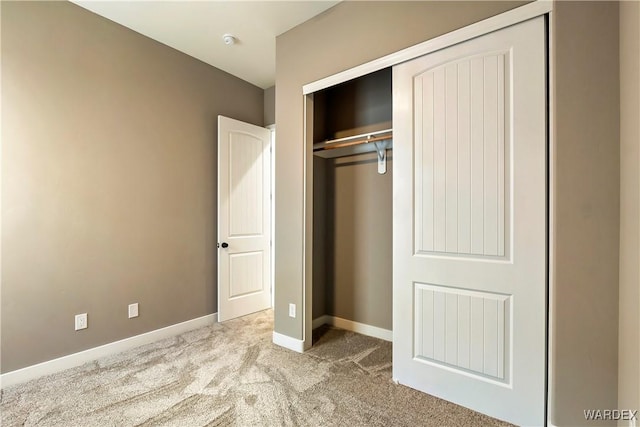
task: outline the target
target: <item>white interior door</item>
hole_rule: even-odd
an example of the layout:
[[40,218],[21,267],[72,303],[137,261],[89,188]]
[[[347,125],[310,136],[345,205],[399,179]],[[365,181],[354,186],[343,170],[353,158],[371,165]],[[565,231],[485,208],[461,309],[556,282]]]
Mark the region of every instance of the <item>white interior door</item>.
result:
[[219,115],[218,120],[218,321],[224,321],[269,308],[271,303],[271,227],[270,184],[271,174],[270,145],[271,135],[268,129],[224,117]]
[[546,162],[546,68],[544,19],[540,17],[433,53],[394,67],[394,119],[393,292],[393,377],[403,384],[518,425],[544,425],[546,366]]

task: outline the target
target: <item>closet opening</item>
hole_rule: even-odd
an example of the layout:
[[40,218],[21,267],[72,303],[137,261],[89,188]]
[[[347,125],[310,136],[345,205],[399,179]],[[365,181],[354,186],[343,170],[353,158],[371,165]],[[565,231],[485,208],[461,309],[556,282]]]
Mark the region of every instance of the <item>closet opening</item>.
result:
[[314,155],[307,157],[308,176],[312,176],[312,242],[311,249],[312,311],[313,327],[328,324],[390,341],[392,326],[392,173],[393,167],[392,144],[392,68],[387,68],[307,95],[307,150]]

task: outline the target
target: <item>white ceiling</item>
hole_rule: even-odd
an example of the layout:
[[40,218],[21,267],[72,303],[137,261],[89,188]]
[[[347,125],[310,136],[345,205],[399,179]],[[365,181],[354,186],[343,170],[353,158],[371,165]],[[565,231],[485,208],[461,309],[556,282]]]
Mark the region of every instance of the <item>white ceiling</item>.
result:
[[[80,6],[227,72],[264,89],[275,85],[275,37],[304,22],[338,3],[338,1],[244,1],[233,0],[213,1],[152,1],[117,1],[70,0]],[[238,38],[236,45],[228,46],[223,43],[222,36],[227,32]]]

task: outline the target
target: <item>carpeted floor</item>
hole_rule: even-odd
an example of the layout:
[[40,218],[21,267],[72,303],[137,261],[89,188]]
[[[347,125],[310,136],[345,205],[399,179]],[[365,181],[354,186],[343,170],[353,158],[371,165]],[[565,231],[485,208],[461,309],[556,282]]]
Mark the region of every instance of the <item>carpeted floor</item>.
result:
[[267,311],[227,322],[206,327],[56,374],[4,389],[0,398],[1,426],[227,426],[289,426],[293,425],[332,426],[499,426],[506,424],[467,409],[393,383],[391,379],[391,343],[338,329],[323,326],[314,332],[314,347],[303,355],[272,345],[272,311]]

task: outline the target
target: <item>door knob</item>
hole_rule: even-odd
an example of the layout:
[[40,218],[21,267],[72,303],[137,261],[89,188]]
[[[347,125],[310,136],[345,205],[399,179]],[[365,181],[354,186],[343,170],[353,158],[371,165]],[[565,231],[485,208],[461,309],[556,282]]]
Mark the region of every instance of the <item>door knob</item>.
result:
[[220,244],[219,247],[221,246],[223,248],[227,248],[229,246],[228,243],[224,242]]

